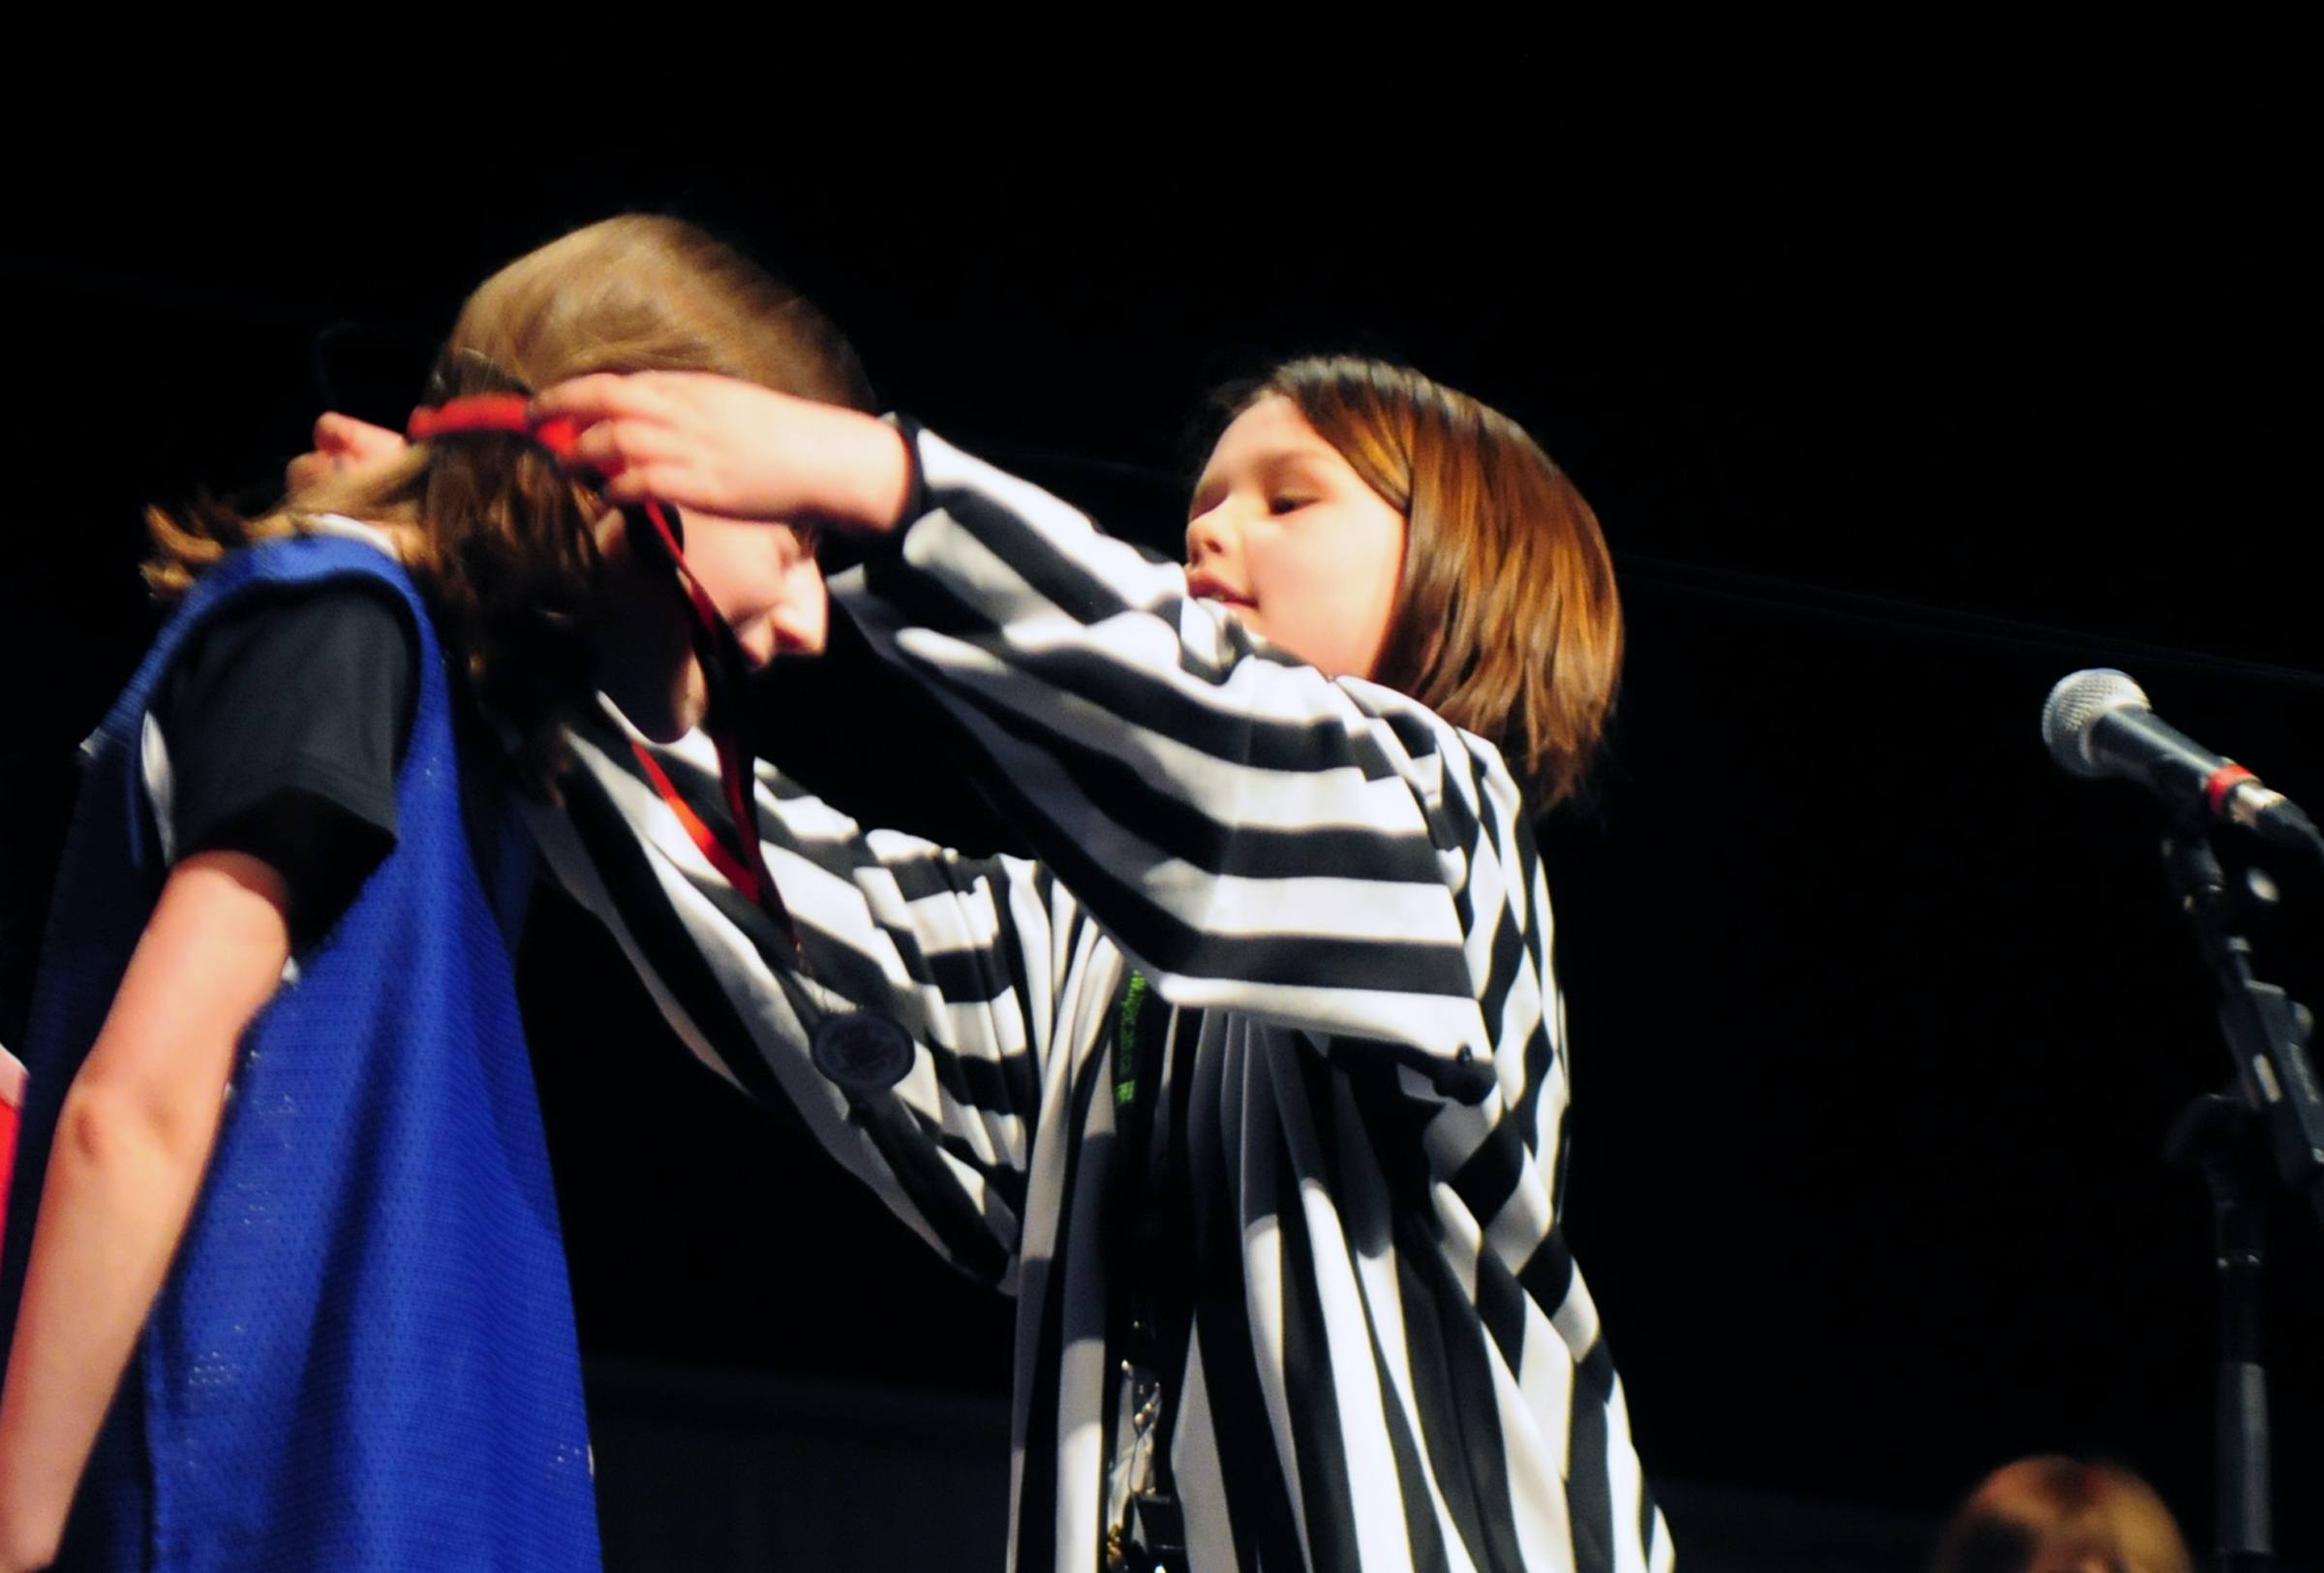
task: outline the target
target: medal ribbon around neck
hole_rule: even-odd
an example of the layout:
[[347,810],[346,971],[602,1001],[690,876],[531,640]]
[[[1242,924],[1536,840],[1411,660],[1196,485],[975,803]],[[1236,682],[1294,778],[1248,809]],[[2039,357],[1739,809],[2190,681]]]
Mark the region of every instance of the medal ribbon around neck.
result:
[[[643,742],[632,741],[633,753],[656,790],[712,865],[759,908],[788,941],[802,977],[815,977],[797,927],[765,862],[747,754],[742,745],[742,673],[747,666],[732,631],[683,556],[681,528],[661,503],[651,500],[622,510],[634,548],[665,559],[685,595],[691,641],[709,692],[704,725],[716,747],[732,839],[723,836],[694,811]],[[810,1055],[820,1072],[846,1092],[852,1101],[886,1092],[908,1075],[917,1060],[917,1045],[902,1024],[883,1013],[859,1009],[828,1014],[787,983],[783,985],[810,1028]],[[513,435],[535,443],[569,471],[579,427],[568,418],[535,422],[527,395],[488,392],[415,410],[406,431],[413,443],[468,434]]]
[[[634,546],[667,562],[684,593],[690,639],[703,671],[710,700],[703,724],[716,748],[731,835],[722,835],[688,804],[645,745],[632,741],[633,752],[656,790],[712,865],[773,920],[789,941],[802,969],[811,974],[797,928],[765,863],[746,752],[742,746],[741,652],[730,628],[683,556],[682,532],[660,502],[652,500],[621,510]],[[579,428],[571,419],[534,420],[526,394],[487,393],[452,398],[438,406],[414,409],[406,435],[415,444],[465,435],[513,435],[534,443],[569,470]]]

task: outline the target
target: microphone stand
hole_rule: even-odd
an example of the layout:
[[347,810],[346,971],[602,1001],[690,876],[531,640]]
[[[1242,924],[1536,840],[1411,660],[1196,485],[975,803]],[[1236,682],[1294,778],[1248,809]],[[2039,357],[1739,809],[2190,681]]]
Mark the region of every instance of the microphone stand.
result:
[[[2277,1183],[2309,1205],[2324,1223],[2324,1099],[2304,1047],[2313,1019],[2281,989],[2254,976],[2248,941],[2231,930],[2237,906],[2213,847],[2200,832],[2175,828],[2162,838],[2163,858],[2172,892],[2188,915],[2196,945],[2217,994],[2218,1022],[2236,1071],[2228,1092],[2198,1096],[2175,1121],[2165,1146],[2172,1162],[2201,1171],[2211,1194],[2216,1266],[2220,1289],[2215,1419],[2217,1566],[2225,1573],[2260,1573],[2273,1565],[2269,1433],[2262,1330],[2266,1176],[2272,1165]],[[2254,884],[2251,898],[2264,904],[2274,896]]]

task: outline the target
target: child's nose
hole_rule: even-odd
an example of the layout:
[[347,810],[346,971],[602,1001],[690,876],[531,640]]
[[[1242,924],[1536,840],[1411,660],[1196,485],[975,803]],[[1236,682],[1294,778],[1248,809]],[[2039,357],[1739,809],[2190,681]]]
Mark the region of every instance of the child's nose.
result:
[[1205,559],[1221,555],[1228,549],[1228,533],[1221,505],[1190,519],[1184,540],[1188,566],[1199,566]]
[[778,654],[812,656],[822,654],[827,643],[828,621],[828,602],[818,580],[812,594],[795,595],[777,606],[766,621],[771,655]]

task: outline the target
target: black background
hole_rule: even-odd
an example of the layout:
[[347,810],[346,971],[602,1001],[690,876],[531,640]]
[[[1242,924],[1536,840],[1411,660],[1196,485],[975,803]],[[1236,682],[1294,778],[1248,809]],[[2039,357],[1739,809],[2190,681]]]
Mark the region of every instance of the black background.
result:
[[[886,401],[1082,502],[1126,535],[1171,543],[1204,389],[1287,352],[1352,347],[1405,358],[1523,418],[1597,504],[1623,569],[1633,655],[1598,805],[1546,826],[1575,1055],[1572,1234],[1608,1325],[1650,1473],[1937,1512],[1986,1467],[2034,1449],[2101,1451],[2149,1472],[2200,1537],[2207,1519],[2210,1257],[2201,1189],[2157,1156],[2173,1112],[2227,1074],[2204,990],[2155,867],[2156,817],[2129,788],[2068,781],[2044,759],[2034,725],[2049,684],[2078,666],[2128,668],[2167,718],[2310,804],[2324,804],[2324,669],[2314,614],[2317,428],[2313,130],[2278,40],[2251,36],[2107,70],[2075,49],[2011,72],[1997,42],[1906,88],[1901,55],[1856,40],[1851,92],[1573,93],[1588,58],[1531,43],[1430,64],[1237,47],[1152,63],[1135,92],[1093,66],[999,81],[968,64],[804,91],[798,56],[679,92],[607,91],[542,67],[557,91],[479,93],[429,77],[426,109],[350,115],[322,90],[107,96],[96,135],[27,141],[0,262],[15,339],[5,605],[0,1033],[16,1031],[78,740],[155,626],[135,578],[140,503],[266,485],[323,400],[399,422],[429,342],[489,267],[572,225],[628,206],[677,210],[735,238],[824,304],[854,336]],[[587,920],[546,901],[523,958],[586,1341],[594,1350],[998,1391],[1005,1379],[1006,1312],[922,1257],[898,1225],[684,1062]],[[989,832],[963,801],[899,802],[897,778],[931,775],[860,670],[841,661],[773,680],[767,743],[843,798],[973,841]],[[2285,1547],[2323,1551],[2324,1361],[2309,1334],[2324,1284],[2312,1218],[2278,1215],[2271,1325]],[[2281,868],[2291,899],[2256,929],[2264,972],[2316,1001],[2320,907],[2302,870]]]

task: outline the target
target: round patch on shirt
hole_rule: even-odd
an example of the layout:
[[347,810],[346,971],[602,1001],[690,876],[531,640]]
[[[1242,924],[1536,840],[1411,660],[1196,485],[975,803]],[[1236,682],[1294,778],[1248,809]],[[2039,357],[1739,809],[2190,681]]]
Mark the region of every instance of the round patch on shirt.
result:
[[884,1091],[900,1082],[913,1066],[915,1044],[903,1028],[895,1019],[872,1012],[852,1011],[828,1016],[815,1027],[810,1039],[813,1064],[829,1079],[851,1090],[868,1093]]

